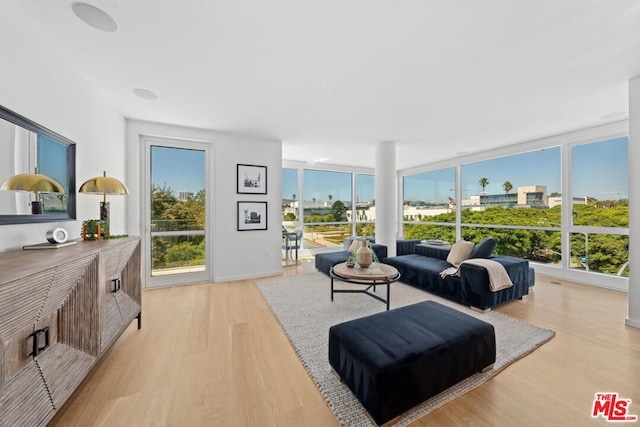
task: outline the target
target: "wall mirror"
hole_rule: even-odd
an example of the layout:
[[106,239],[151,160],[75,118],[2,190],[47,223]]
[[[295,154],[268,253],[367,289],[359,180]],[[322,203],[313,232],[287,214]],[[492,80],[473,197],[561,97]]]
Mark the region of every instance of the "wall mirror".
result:
[[[54,179],[65,189],[62,193],[16,191],[0,190],[0,225],[10,224],[52,222],[76,219],[75,154],[75,143],[64,137],[12,111],[0,106],[0,184],[19,174],[36,172]],[[40,202],[41,207],[35,214],[32,208],[33,202]]]

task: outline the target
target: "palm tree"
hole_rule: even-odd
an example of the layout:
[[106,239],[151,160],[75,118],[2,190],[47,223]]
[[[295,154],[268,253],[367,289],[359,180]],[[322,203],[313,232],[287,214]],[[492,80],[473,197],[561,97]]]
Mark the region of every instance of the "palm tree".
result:
[[313,203],[313,207],[315,207],[316,202],[316,198],[314,196],[312,199]]
[[503,188],[506,194],[510,194],[508,193],[512,190],[513,186],[509,181],[505,181],[503,184]]
[[332,198],[333,198],[331,194],[329,194],[328,197],[329,202],[331,205]]
[[479,181],[478,183],[481,185],[482,189],[482,193],[485,194],[485,188],[489,185],[489,181],[486,177],[482,177]]

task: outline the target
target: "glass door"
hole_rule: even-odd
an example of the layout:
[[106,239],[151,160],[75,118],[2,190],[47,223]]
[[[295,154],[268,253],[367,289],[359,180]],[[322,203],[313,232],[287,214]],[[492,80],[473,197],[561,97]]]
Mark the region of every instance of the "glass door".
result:
[[147,138],[145,142],[147,164],[146,207],[145,211],[146,225],[146,287],[170,286],[211,280],[209,257],[207,201],[209,197],[208,185],[209,145],[187,141],[166,141]]

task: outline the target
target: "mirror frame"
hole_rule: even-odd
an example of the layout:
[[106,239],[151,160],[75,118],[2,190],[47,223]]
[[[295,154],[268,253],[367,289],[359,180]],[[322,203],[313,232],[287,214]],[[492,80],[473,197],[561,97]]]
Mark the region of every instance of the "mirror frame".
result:
[[75,168],[76,144],[72,141],[18,114],[0,105],[0,118],[15,124],[25,129],[44,136],[62,144],[67,146],[67,173],[66,188],[68,189],[67,202],[67,210],[66,214],[52,213],[39,215],[23,214],[0,214],[0,226],[10,224],[42,223],[75,220],[76,218],[76,177]]

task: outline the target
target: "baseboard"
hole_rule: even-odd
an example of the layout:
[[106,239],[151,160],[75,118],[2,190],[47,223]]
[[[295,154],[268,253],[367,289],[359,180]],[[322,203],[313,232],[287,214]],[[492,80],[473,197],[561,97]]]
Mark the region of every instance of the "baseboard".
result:
[[627,318],[626,320],[625,318],[625,325],[628,326],[636,328],[640,328],[640,321]]
[[221,282],[225,282],[242,280],[264,278],[281,275],[283,273],[282,269],[278,269],[280,270],[268,271],[253,274],[225,276],[220,276],[214,277],[213,281],[217,283]]

